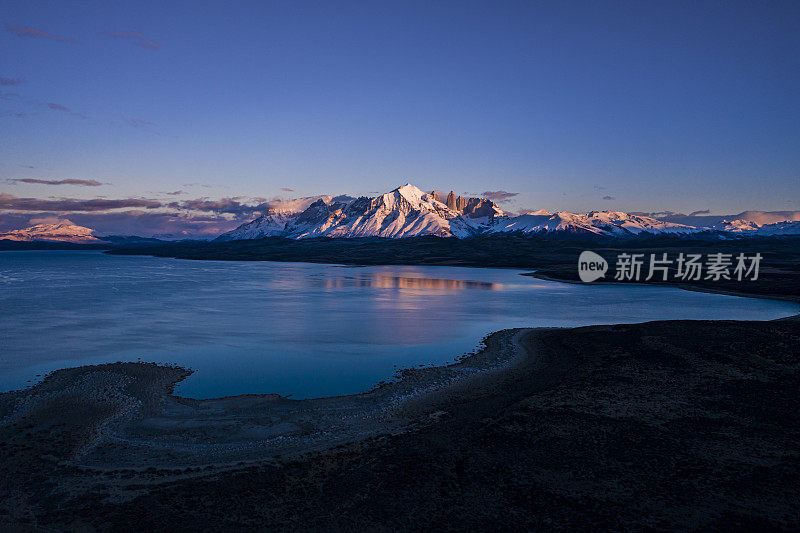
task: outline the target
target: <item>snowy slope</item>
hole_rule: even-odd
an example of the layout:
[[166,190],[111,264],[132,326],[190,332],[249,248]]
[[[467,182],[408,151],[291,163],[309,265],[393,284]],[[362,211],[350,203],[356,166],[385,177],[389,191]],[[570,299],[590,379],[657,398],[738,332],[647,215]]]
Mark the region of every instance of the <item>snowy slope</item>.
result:
[[268,203],[268,211],[259,217],[217,237],[217,241],[223,241],[261,238],[280,235],[284,232],[287,223],[299,214],[308,209],[310,205],[321,200],[326,203],[331,202],[335,197],[331,195],[322,195],[318,196],[307,197],[291,200],[277,200]]
[[728,220],[726,219],[717,224],[710,226],[710,229],[718,231],[733,232],[735,233],[752,232],[759,230],[759,225],[752,221],[741,219]]
[[720,222],[711,226],[711,230],[743,234],[766,235],[784,235],[800,233],[800,212],[794,211],[766,212],[756,211],[747,211],[731,217],[725,218]]
[[296,238],[323,236],[343,238],[364,237],[376,237],[398,238],[424,235],[451,236],[465,236],[470,233],[472,225],[453,210],[427,193],[410,184],[406,184],[388,193],[372,198],[363,197],[347,204],[336,202],[325,204],[318,202],[287,225],[286,236]]
[[0,239],[16,241],[42,241],[40,240],[79,243],[99,243],[105,242],[93,236],[94,230],[84,227],[75,225],[68,222],[63,222],[55,224],[39,224],[26,228],[0,234]]
[[577,214],[565,212],[558,212],[549,216],[545,210],[543,214],[528,214],[515,217],[503,217],[495,219],[487,228],[487,233],[535,233],[564,232],[622,236],[639,234],[644,232],[653,233],[692,233],[700,230],[694,227],[660,221],[652,218],[615,211],[596,211],[585,214]]
[[766,224],[759,227],[756,233],[760,236],[785,235],[800,235],[800,221],[787,221],[770,224]]
[[595,211],[583,216],[586,222],[594,227],[599,228],[615,233],[629,233],[638,234],[643,232],[656,233],[691,233],[698,230],[693,227],[679,224],[660,221],[650,217],[635,215],[617,211]]

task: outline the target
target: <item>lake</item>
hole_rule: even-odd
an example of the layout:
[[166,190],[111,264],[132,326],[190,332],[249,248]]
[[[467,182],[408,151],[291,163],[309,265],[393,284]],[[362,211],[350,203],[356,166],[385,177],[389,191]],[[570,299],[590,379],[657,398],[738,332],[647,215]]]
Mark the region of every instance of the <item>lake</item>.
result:
[[300,263],[195,261],[136,256],[113,256],[94,251],[0,252],[0,391],[22,388],[54,369],[104,362],[141,360],[183,365],[198,370],[175,389],[184,397],[206,398],[247,393],[280,393],[297,399],[363,392],[403,368],[451,362],[476,348],[484,335],[502,328],[626,323],[666,319],[716,319],[767,320],[800,313],[796,303],[691,292],[669,287],[579,285],[544,281],[521,275],[519,270],[449,267],[375,266],[361,267]]

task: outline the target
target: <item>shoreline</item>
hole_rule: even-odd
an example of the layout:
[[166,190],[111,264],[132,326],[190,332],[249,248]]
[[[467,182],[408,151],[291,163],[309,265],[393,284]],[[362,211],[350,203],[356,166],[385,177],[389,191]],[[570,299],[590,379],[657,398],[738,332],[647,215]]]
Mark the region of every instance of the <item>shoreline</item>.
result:
[[[800,378],[800,332],[794,323],[783,321],[652,321],[640,324],[506,330],[489,336],[486,349],[450,366],[407,370],[406,380],[355,396],[293,401],[274,395],[251,395],[213,400],[183,400],[168,393],[187,370],[148,363],[121,363],[57,371],[31,393],[0,394],[0,493],[0,524],[33,523],[62,530],[129,527],[154,531],[203,528],[346,529],[358,523],[373,529],[419,529],[442,519],[459,529],[477,529],[488,522],[526,530],[547,524],[548,529],[728,529],[735,524],[787,529],[799,526],[796,446],[800,424],[794,401]],[[753,477],[772,479],[769,485],[752,483]],[[258,444],[250,448],[240,445],[246,437]],[[388,399],[394,401],[389,411],[378,406]],[[35,502],[52,502],[44,513]]]
[[[32,415],[36,425],[54,424],[59,411],[71,409],[88,397],[90,402],[113,404],[113,414],[95,420],[103,428],[94,435],[84,435],[92,444],[73,451],[74,463],[84,467],[106,469],[125,468],[144,464],[156,468],[229,463],[261,457],[267,452],[276,457],[296,456],[361,441],[376,435],[406,431],[422,413],[453,390],[497,372],[506,371],[527,354],[519,340],[532,329],[523,328],[495,332],[485,338],[482,348],[449,365],[399,370],[398,380],[380,383],[369,391],[349,395],[297,400],[274,394],[248,394],[201,400],[174,396],[174,386],[193,372],[189,369],[142,362],[100,364],[56,370],[32,387],[0,394],[0,427]],[[51,405],[41,413],[30,406],[40,404]],[[75,401],[64,399],[77,394]]]

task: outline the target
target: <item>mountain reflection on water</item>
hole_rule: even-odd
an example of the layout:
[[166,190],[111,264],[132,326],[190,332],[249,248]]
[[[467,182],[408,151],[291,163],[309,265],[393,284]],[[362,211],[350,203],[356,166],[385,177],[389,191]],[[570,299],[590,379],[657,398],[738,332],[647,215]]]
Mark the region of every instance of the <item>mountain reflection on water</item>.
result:
[[406,289],[417,291],[445,291],[474,289],[479,290],[503,290],[503,283],[480,281],[421,277],[391,276],[378,273],[371,273],[359,276],[327,277],[315,279],[313,283],[319,283],[319,286],[327,289],[351,287],[368,287]]
[[539,280],[510,269],[406,266],[353,266],[299,263],[216,261],[190,261],[140,256],[111,256],[91,251],[51,251],[43,252],[0,252],[0,391],[22,387],[50,371],[71,366],[123,360],[140,360],[185,366],[197,371],[176,387],[177,395],[204,398],[250,393],[276,393],[301,398],[361,392],[392,376],[397,369],[429,364],[445,364],[474,349],[485,335],[502,328],[626,323],[665,319],[731,319],[768,320],[798,313],[797,304],[690,292],[666,287],[574,285]]

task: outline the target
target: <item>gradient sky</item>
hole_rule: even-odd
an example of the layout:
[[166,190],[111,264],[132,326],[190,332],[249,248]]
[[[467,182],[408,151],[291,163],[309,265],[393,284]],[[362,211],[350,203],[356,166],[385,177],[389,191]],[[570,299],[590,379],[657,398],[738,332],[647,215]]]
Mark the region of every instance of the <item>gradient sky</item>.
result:
[[[735,213],[748,209],[798,210],[800,201],[800,2],[467,2],[286,2],[0,1],[0,190],[12,212],[17,198],[134,199],[160,202],[241,197],[235,202],[256,203],[255,199],[330,194],[373,195],[409,181],[422,188],[477,194],[488,191],[516,192],[501,204],[509,209],[661,211]],[[97,180],[101,185],[23,183],[18,180]],[[0,222],[0,226],[18,225],[37,214],[26,210]],[[192,209],[179,206],[186,217],[220,214]]]

